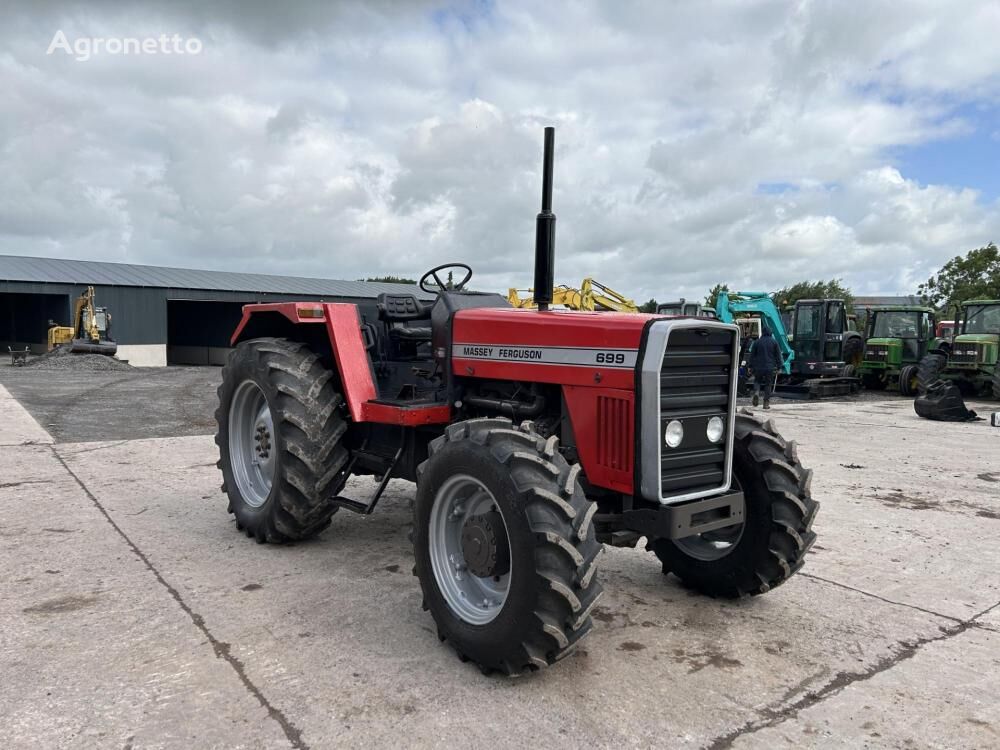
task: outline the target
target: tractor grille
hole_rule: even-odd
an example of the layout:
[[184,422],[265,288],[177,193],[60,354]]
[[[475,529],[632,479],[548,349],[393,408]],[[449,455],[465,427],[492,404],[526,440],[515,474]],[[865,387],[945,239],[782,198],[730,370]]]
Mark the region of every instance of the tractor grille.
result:
[[950,359],[953,363],[964,364],[975,364],[979,362],[982,356],[982,350],[980,346],[976,344],[957,343],[950,355]]
[[864,359],[865,361],[874,362],[887,362],[889,350],[885,347],[877,345],[868,345],[865,350]]
[[[669,336],[660,372],[660,424],[659,435],[661,466],[661,493],[664,498],[712,490],[726,482],[726,445],[728,441],[732,365],[737,355],[734,337],[730,330],[706,327],[674,330]],[[720,416],[725,423],[725,437],[717,444],[710,442],[706,435],[707,422],[714,416]],[[676,449],[666,445],[663,438],[667,425],[675,419],[683,425],[684,435]]]

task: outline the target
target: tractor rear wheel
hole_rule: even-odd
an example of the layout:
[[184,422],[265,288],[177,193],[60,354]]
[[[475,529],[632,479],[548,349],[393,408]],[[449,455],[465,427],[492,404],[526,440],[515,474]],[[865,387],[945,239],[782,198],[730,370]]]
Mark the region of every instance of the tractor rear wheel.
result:
[[224,476],[223,490],[229,497],[229,511],[235,516],[238,529],[260,542],[282,543],[311,537],[328,526],[336,508],[328,500],[339,492],[346,481],[347,451],[341,441],[348,427],[341,413],[342,398],[335,389],[331,372],[321,364],[319,357],[303,344],[280,339],[264,338],[240,343],[229,356],[218,392],[219,406],[215,414],[218,429],[215,440],[221,453],[218,465]]
[[820,504],[810,494],[811,471],[803,468],[798,460],[794,443],[786,442],[775,429],[772,422],[737,413],[735,425],[733,469],[734,486],[745,493],[745,520],[743,524],[680,540],[656,539],[649,545],[661,562],[664,574],[673,573],[687,585],[713,597],[733,598],[764,593],[778,586],[802,567],[806,553],[817,537],[811,528]]
[[419,578],[424,600],[437,625],[440,639],[449,641],[463,661],[472,659],[484,673],[497,670],[511,675],[551,665],[574,648],[592,627],[591,613],[602,590],[594,574],[602,548],[591,525],[596,506],[585,497],[578,480],[579,465],[570,465],[558,451],[558,439],[538,436],[529,421],[516,428],[506,419],[484,418],[455,423],[429,445],[429,458],[419,466],[414,525],[415,575]]
[[928,386],[939,378],[942,371],[945,367],[947,362],[946,356],[937,352],[929,352],[920,361],[918,366],[917,381],[918,391],[921,395],[926,392]]
[[918,366],[914,364],[910,364],[904,366],[901,370],[898,379],[898,386],[900,394],[904,396],[915,396],[918,392]]

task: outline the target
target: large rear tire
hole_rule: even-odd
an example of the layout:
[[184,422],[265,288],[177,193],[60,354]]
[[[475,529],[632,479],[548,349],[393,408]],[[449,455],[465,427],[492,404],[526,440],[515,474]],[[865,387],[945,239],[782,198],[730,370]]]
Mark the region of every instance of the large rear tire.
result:
[[591,613],[602,590],[595,576],[601,548],[591,523],[597,506],[585,497],[578,481],[579,465],[570,465],[558,450],[558,439],[538,436],[529,422],[516,429],[508,419],[471,419],[452,425],[429,445],[430,456],[418,469],[414,530],[415,574],[419,579],[425,603],[438,627],[439,638],[450,642],[462,660],[473,660],[484,672],[499,671],[511,675],[548,666],[568,654],[592,628]]
[[929,385],[939,379],[941,373],[945,367],[947,362],[947,357],[941,353],[935,352],[928,352],[921,360],[918,365],[917,380],[918,393],[922,394],[926,392]]
[[764,421],[747,414],[737,414],[735,425],[733,470],[734,484],[745,493],[745,522],[741,525],[682,540],[656,539],[649,545],[662,563],[664,574],[673,573],[687,585],[710,596],[728,598],[762,594],[783,583],[802,567],[806,553],[817,537],[811,528],[820,504],[810,494],[811,471],[803,468],[798,460],[795,443],[784,441],[770,420]]
[[328,502],[345,484],[348,453],[341,441],[348,427],[341,412],[342,399],[334,386],[332,374],[312,351],[302,344],[281,339],[263,338],[240,343],[229,356],[218,391],[219,405],[215,415],[218,427],[215,440],[221,453],[218,465],[225,479],[222,488],[229,498],[229,511],[235,516],[238,529],[260,542],[282,543],[311,537],[327,527],[337,507]]

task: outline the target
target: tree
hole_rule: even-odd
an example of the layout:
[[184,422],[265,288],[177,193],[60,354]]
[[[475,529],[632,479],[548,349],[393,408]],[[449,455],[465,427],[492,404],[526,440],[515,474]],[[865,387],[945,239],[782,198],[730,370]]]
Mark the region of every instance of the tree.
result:
[[365,281],[370,282],[392,283],[403,284],[415,284],[418,282],[412,279],[390,275],[387,276],[371,277],[365,279]]
[[843,283],[841,279],[832,279],[828,281],[803,281],[781,289],[773,294],[772,298],[779,309],[784,307],[794,305],[799,299],[841,299],[845,301],[845,305],[848,310],[852,310],[854,298],[852,293]]
[[705,306],[714,310],[717,304],[719,293],[722,291],[730,292],[728,284],[716,284],[709,292],[705,299]]
[[655,313],[658,305],[657,300],[651,298],[651,299],[639,306],[639,311],[643,313]]
[[956,256],[947,262],[937,273],[918,287],[918,292],[926,302],[942,310],[969,299],[1000,299],[1000,249],[992,242],[985,246],[971,251],[964,256]]

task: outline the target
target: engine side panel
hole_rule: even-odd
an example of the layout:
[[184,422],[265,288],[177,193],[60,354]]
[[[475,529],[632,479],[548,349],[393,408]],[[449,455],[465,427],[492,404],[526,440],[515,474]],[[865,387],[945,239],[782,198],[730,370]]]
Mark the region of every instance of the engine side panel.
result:
[[452,350],[452,368],[456,376],[475,377],[581,386],[596,386],[634,390],[634,373],[643,327],[652,315],[529,310],[512,308],[467,310],[455,314]]
[[465,310],[455,315],[452,355],[455,376],[561,384],[581,463],[590,484],[628,494],[634,491],[635,401],[635,374],[643,330],[651,315],[511,309]]

